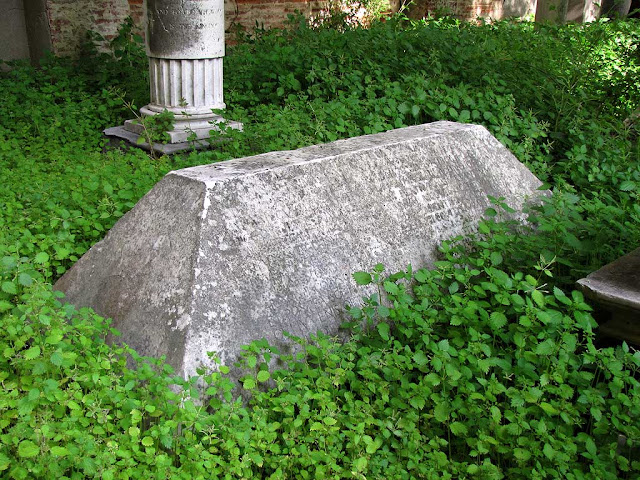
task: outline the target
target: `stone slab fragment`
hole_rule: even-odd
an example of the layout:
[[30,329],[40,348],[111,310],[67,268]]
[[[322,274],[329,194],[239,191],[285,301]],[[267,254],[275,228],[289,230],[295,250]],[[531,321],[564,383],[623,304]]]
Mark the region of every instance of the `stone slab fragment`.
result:
[[577,282],[579,286],[587,296],[600,303],[614,307],[620,307],[636,311],[636,314],[640,314],[640,247],[630,253],[608,264]]
[[93,308],[100,314],[114,319],[114,326],[123,333],[122,339],[145,355],[162,355],[183,374],[192,374],[200,363],[207,363],[207,351],[216,351],[230,364],[244,343],[264,337],[273,342],[282,341],[282,330],[303,337],[320,330],[332,334],[345,319],[344,304],[358,304],[365,292],[353,282],[351,274],[383,262],[391,272],[411,264],[416,268],[430,265],[437,258],[437,245],[444,239],[473,229],[489,204],[487,196],[502,197],[515,208],[528,196],[537,194],[541,183],[482,126],[439,122],[289,151],[282,151],[171,172],[162,180],[58,281],[56,288],[66,293],[68,302]]

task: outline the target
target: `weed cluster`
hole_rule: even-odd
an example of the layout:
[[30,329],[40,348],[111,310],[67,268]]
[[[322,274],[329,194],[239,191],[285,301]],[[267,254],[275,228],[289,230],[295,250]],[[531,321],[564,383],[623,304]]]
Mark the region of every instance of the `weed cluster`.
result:
[[[102,128],[122,123],[128,113],[112,86],[128,93],[127,101],[147,102],[146,59],[130,22],[124,25],[109,56],[90,47],[80,62],[48,57],[39,71],[20,64],[0,75],[0,378],[0,473],[6,478],[529,478],[598,479],[637,478],[640,471],[639,354],[628,347],[600,348],[593,344],[595,323],[581,294],[571,291],[576,279],[638,245],[640,238],[640,155],[635,114],[640,103],[638,53],[640,25],[633,21],[557,27],[507,23],[473,26],[446,19],[408,25],[397,19],[363,28],[311,28],[295,19],[289,31],[259,31],[234,47],[226,59],[227,117],[244,122],[245,132],[226,132],[228,140],[209,151],[150,161],[141,151],[103,151]],[[433,270],[419,269],[385,275],[382,265],[353,275],[357,284],[375,283],[379,293],[349,310],[351,339],[343,344],[321,335],[307,339],[289,337],[301,346],[297,355],[284,355],[262,340],[245,347],[241,386],[250,394],[245,403],[233,398],[227,365],[188,380],[177,378],[162,360],[141,358],[128,347],[107,345],[108,322],[89,311],[62,305],[50,285],[170,169],[371,133],[440,119],[483,124],[555,191],[551,198],[528,212],[529,224],[501,220],[505,205],[498,198],[475,234],[443,243],[441,260]],[[268,369],[277,356],[284,368]]]

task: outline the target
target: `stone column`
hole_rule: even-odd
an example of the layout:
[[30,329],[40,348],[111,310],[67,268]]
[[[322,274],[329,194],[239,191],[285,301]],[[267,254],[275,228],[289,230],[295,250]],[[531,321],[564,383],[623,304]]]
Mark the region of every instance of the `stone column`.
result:
[[[213,113],[212,109],[224,109],[223,92],[223,58],[225,54],[224,13],[224,0],[146,0],[147,29],[146,34],[147,53],[149,58],[150,88],[150,103],[141,109],[142,116],[152,116],[167,110],[175,114],[174,129],[168,133],[172,143],[186,142],[194,132],[198,140],[207,138],[215,124],[225,120],[219,115]],[[142,126],[134,120],[125,122],[125,129],[136,134],[142,134]],[[226,122],[235,128],[241,128],[241,124],[234,122]]]

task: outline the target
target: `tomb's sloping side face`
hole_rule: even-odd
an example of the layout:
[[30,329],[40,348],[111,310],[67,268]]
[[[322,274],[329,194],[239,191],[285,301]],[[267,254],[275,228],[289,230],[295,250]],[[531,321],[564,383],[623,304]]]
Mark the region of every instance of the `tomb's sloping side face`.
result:
[[302,337],[320,331],[332,334],[344,320],[345,304],[357,305],[366,292],[352,281],[351,274],[383,262],[389,271],[403,269],[410,263],[415,269],[432,264],[440,241],[473,229],[489,204],[488,196],[504,197],[509,205],[519,207],[526,198],[537,195],[540,182],[482,126],[439,122],[290,151],[277,152],[171,172],[113,227],[105,239],[92,247],[56,285],[70,303],[94,308],[101,315],[113,318],[113,325],[123,333],[122,340],[146,355],[166,355],[169,362],[185,375],[194,373],[197,365],[208,363],[207,352],[216,351],[230,364],[245,343],[264,337],[274,343],[281,342],[283,330]]

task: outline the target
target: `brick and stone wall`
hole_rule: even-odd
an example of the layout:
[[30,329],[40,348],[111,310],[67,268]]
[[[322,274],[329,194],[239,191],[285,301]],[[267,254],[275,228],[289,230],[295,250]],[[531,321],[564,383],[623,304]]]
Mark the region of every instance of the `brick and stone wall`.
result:
[[[81,44],[85,41],[87,29],[95,31],[108,40],[113,38],[126,17],[131,16],[137,25],[143,25],[143,0],[8,0],[17,3],[39,7],[31,15],[32,30],[37,27],[38,32],[29,32],[29,25],[27,25],[29,47],[36,46],[31,56],[35,58],[39,57],[42,51],[50,46],[55,53],[61,55],[76,55]],[[289,15],[298,11],[308,17],[317,16],[326,8],[329,0],[225,0],[226,27],[237,24],[250,31],[257,27],[271,28],[283,26]],[[508,16],[526,17],[532,15],[536,10],[536,0],[417,0],[409,15],[418,19],[435,12],[452,14],[462,20],[474,20],[480,17],[491,19],[499,19]],[[591,20],[595,16],[586,14],[571,20]],[[17,39],[9,45],[26,51],[24,41],[16,47]],[[389,0],[392,9],[400,4],[403,0]],[[573,0],[578,1],[593,3],[594,0]],[[9,58],[12,51],[3,56]],[[0,59],[3,53],[0,47]],[[556,0],[539,0],[543,2]]]
[[[63,55],[74,54],[85,39],[86,31],[90,29],[96,31],[109,41],[117,34],[118,28],[127,16],[131,16],[138,25],[143,25],[143,0],[46,0],[50,24],[52,45],[55,53]],[[320,12],[327,1],[319,0],[225,0],[225,14],[227,30],[232,24],[238,24],[249,30],[259,27],[270,28],[283,26],[289,14],[293,14],[298,11],[309,17]]]
[[56,54],[65,55],[72,55],[77,52],[80,45],[85,41],[87,30],[94,30],[108,40],[114,38],[120,26],[126,17],[131,16],[138,24],[142,24],[143,9],[142,0],[47,0],[47,6],[53,50]]

